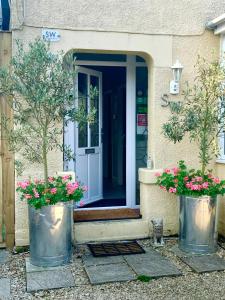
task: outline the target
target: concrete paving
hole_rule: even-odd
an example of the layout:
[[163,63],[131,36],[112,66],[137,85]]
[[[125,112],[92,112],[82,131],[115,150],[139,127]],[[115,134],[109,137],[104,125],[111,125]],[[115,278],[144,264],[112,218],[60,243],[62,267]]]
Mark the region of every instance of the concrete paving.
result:
[[137,275],[146,275],[152,278],[155,278],[167,276],[177,276],[182,275],[181,271],[172,263],[168,259],[164,257],[159,253],[152,249],[146,249],[146,253],[145,254],[137,255],[133,255],[125,256],[125,259],[130,267],[132,268]]
[[5,300],[10,298],[10,279],[6,278],[0,278],[0,298],[1,300]]
[[71,271],[69,267],[70,266],[51,267],[49,268],[39,267],[31,265],[29,259],[27,259],[26,262],[26,272],[27,286],[27,290],[28,292],[32,292],[42,290],[70,287],[75,286],[75,282]]
[[132,280],[136,279],[136,275],[128,265],[124,262],[123,263],[105,264],[100,265],[86,266],[85,269],[89,278],[91,283],[93,284],[97,284],[113,282],[119,282]]
[[204,255],[211,255],[209,254],[204,254],[198,253],[186,252],[182,251],[179,247],[177,243],[176,245],[175,245],[170,249],[174,254],[180,258],[185,257],[201,256]]
[[87,255],[83,257],[84,266],[89,278],[91,283],[94,284],[123,281],[127,281],[136,279],[138,275],[145,275],[154,278],[166,276],[177,276],[182,274],[177,268],[174,264],[172,264],[169,260],[153,249],[148,248],[144,254],[132,255],[120,256],[98,257],[94,257],[90,255]]
[[8,261],[9,257],[9,252],[7,250],[1,249],[0,252],[0,265],[6,263]]
[[82,258],[85,265],[86,266],[103,265],[107,264],[124,263],[124,259],[123,256],[115,256],[99,257],[95,257],[90,254],[91,255],[84,255]]
[[188,265],[196,272],[199,273],[210,272],[217,271],[221,271],[225,270],[225,261],[224,259],[219,257],[219,256],[215,254],[213,255],[201,255],[189,257],[182,257],[181,260]]

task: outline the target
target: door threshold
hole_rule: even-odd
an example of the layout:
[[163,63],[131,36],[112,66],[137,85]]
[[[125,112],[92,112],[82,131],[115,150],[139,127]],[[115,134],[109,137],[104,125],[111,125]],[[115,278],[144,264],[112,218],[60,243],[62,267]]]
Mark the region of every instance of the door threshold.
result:
[[140,209],[122,208],[118,208],[120,209],[110,209],[102,210],[104,209],[98,210],[90,210],[74,211],[74,222],[79,222],[98,221],[114,220],[133,219],[140,219],[141,217],[140,213]]

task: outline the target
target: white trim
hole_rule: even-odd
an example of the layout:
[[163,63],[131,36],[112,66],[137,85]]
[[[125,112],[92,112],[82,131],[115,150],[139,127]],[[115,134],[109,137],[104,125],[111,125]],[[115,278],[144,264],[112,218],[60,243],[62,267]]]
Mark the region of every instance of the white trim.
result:
[[127,60],[128,66],[127,64],[126,81],[126,205],[131,208],[135,207],[136,201],[136,56],[127,56]]
[[[89,61],[75,60],[75,64],[78,66],[103,66],[126,67],[126,206],[119,206],[84,208],[77,208],[76,211],[87,210],[104,210],[111,209],[134,208],[138,208],[141,206],[136,204],[136,67],[147,67],[147,64],[144,62],[136,62],[136,55],[127,55],[127,62],[97,61]],[[72,140],[67,134],[65,140]],[[86,68],[79,67],[80,71],[81,70]],[[102,113],[100,117],[102,118]],[[129,150],[132,149],[132,151]]]
[[215,163],[224,164],[225,164],[225,159],[219,159],[215,161],[217,162]]
[[214,31],[215,36],[216,35],[220,34],[225,33],[225,14],[223,14],[218,17],[214,19],[206,24],[206,28],[211,29],[215,30]]
[[214,31],[215,36],[216,35],[225,33],[225,23],[218,25],[216,29]]
[[207,24],[208,27],[212,28],[223,22],[225,22],[225,13],[221,15],[209,22]]
[[[221,133],[219,137],[218,138],[218,142],[220,149],[220,155],[216,161],[218,163],[225,163],[225,140],[224,133]],[[221,35],[220,38],[220,52],[221,64],[224,65],[225,61],[225,35]]]
[[[126,62],[108,61],[95,61],[79,60],[75,60],[75,65],[80,66],[96,66],[119,67],[126,67],[128,66],[128,62],[126,60]],[[138,67],[147,67],[147,64],[144,62],[136,62],[136,58],[135,60],[137,68]]]

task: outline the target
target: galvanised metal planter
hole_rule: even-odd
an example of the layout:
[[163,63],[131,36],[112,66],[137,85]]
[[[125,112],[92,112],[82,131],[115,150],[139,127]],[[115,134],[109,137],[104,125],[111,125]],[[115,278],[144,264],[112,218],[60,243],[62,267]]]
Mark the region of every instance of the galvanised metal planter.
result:
[[203,254],[212,253],[216,252],[217,248],[217,235],[218,237],[217,228],[217,197],[204,196],[198,197],[180,196],[180,212],[179,221],[180,225],[179,244],[179,248],[183,251],[187,252]]
[[33,207],[29,206],[29,222],[30,244],[30,260],[31,264],[38,266],[48,267],[52,267],[66,264],[71,261],[72,253],[73,224],[73,202],[61,202],[54,205],[45,206],[37,210]]

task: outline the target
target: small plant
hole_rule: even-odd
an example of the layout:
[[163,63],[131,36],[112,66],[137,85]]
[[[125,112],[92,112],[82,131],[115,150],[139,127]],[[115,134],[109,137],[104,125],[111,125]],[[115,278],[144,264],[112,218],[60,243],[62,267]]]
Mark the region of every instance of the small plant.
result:
[[[59,202],[65,202],[72,201],[79,202],[83,196],[83,194],[87,189],[86,187],[82,187],[78,182],[72,182],[72,177],[68,175],[64,175],[66,176],[50,177],[48,179],[48,185],[46,186],[45,180],[33,179],[35,180],[28,180],[18,183],[17,191],[20,192],[20,196],[21,200],[25,200],[29,205],[34,207],[35,209],[39,209],[44,206],[53,205]],[[79,204],[82,205],[82,203]]]
[[[87,123],[91,124],[95,118],[95,108],[90,108],[89,114],[83,109],[81,100],[76,99],[74,85],[76,70],[74,63],[73,55],[70,53],[65,54],[61,52],[57,53],[51,53],[49,44],[40,39],[36,39],[34,42],[30,43],[27,52],[21,43],[17,40],[17,51],[12,60],[8,69],[0,69],[0,91],[1,95],[6,96],[13,112],[13,120],[7,119],[7,116],[1,116],[1,122],[11,151],[21,154],[22,159],[34,164],[41,164],[43,168],[43,172],[45,184],[48,185],[48,157],[50,152],[55,151],[62,151],[66,160],[75,159],[74,154],[69,147],[63,147],[62,138],[64,129],[63,124],[76,121],[80,124]],[[93,87],[90,97],[95,97],[97,92]],[[23,170],[23,166],[17,162],[16,166],[19,170]],[[75,105],[75,99],[79,102],[77,108]]]
[[161,189],[170,193],[180,195],[190,196],[197,197],[205,195],[210,196],[215,196],[219,194],[224,195],[225,193],[225,180],[221,180],[217,177],[215,177],[209,172],[202,175],[201,170],[197,170],[193,169],[188,170],[186,166],[183,161],[180,161],[178,166],[171,169],[166,169],[161,173],[156,173],[155,175],[157,178],[157,185],[159,185]]
[[210,63],[203,58],[199,57],[196,65],[197,73],[194,84],[191,88],[188,83],[184,95],[184,101],[178,103],[172,102],[170,107],[172,115],[168,121],[163,126],[163,130],[164,136],[175,143],[180,142],[187,133],[190,139],[190,142],[196,142],[199,148],[199,158],[201,165],[201,176],[204,176],[207,171],[207,166],[211,160],[219,155],[218,137],[224,132],[225,126],[225,91],[224,87],[225,77],[225,69],[218,60]]
[[25,253],[29,252],[29,246],[15,246],[13,249],[12,253],[13,255]]
[[150,282],[152,279],[150,276],[144,275],[138,275],[137,280],[144,282]]

